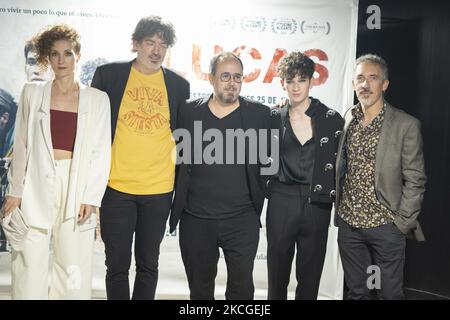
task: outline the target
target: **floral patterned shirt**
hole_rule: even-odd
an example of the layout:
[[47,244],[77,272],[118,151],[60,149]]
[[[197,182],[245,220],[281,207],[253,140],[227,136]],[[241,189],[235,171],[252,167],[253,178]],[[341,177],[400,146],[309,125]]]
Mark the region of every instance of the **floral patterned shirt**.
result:
[[361,105],[352,110],[353,118],[349,126],[346,139],[347,157],[347,171],[343,188],[342,199],[339,205],[339,214],[344,221],[356,228],[371,228],[393,222],[393,213],[385,206],[379,202],[375,192],[375,163],[377,147],[382,126],[385,114],[386,107],[384,106],[379,114],[372,121],[369,125],[363,127],[362,122],[364,118]]

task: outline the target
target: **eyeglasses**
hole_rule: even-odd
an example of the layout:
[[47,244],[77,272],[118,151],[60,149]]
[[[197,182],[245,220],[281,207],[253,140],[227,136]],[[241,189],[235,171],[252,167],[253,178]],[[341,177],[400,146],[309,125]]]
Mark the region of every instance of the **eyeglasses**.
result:
[[241,83],[243,80],[244,76],[238,73],[236,73],[232,74],[228,72],[225,72],[220,75],[220,80],[223,82],[228,82],[232,79],[230,78],[233,77],[234,82],[239,83]]

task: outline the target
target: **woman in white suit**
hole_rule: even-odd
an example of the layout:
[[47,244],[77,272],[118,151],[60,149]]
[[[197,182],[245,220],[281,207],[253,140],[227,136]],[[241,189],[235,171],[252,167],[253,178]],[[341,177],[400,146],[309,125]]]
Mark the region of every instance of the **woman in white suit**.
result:
[[[100,206],[107,183],[110,164],[110,109],[108,96],[99,90],[83,86],[76,77],[76,67],[80,57],[80,37],[76,30],[66,25],[55,25],[45,29],[34,38],[38,52],[37,61],[43,67],[50,65],[54,72],[54,80],[44,83],[27,83],[23,88],[16,120],[13,158],[8,176],[9,188],[2,210],[5,215],[10,214],[16,207],[20,207],[30,227],[22,251],[12,251],[12,299],[89,299],[91,295],[92,260],[95,226],[95,209]],[[48,288],[49,268],[51,266],[51,282]],[[49,267],[49,255],[53,253],[52,265]]]

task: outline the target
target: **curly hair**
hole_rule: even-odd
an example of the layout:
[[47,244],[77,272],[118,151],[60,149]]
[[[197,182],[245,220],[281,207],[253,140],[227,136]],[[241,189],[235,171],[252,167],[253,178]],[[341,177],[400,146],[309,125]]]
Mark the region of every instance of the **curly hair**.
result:
[[141,19],[136,26],[134,31],[132,35],[132,40],[140,44],[145,37],[152,37],[156,34],[160,36],[166,43],[170,47],[172,47],[176,41],[176,38],[174,26],[169,22],[164,20],[158,16],[149,16]]
[[62,40],[67,40],[71,41],[73,45],[73,49],[76,54],[79,54],[81,50],[80,35],[74,28],[69,26],[65,24],[55,24],[57,25],[48,26],[35,36],[32,40],[36,47],[37,55],[36,59],[41,68],[45,68],[48,66],[50,53],[52,47],[55,41]]
[[312,78],[314,73],[315,67],[315,63],[308,57],[304,54],[299,51],[294,51],[289,54],[283,57],[279,62],[276,69],[278,76],[283,79],[294,79],[297,75],[303,78],[304,77],[310,79]]

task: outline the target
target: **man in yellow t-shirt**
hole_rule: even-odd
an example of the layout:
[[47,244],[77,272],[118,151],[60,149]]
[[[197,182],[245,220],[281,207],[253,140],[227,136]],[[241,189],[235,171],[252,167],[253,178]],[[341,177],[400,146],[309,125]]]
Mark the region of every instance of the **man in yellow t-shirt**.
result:
[[115,62],[98,67],[92,81],[92,86],[106,92],[111,100],[112,147],[111,170],[107,189],[103,198],[101,210],[101,235],[105,244],[106,264],[106,290],[108,299],[130,299],[128,273],[131,262],[131,250],[134,234],[135,244],[136,276],[132,295],[132,299],[154,299],[158,275],[158,264],[159,252],[171,206],[174,186],[175,166],[171,156],[172,151],[175,146],[172,133],[176,127],[178,111],[185,100],[189,98],[189,83],[183,78],[172,71],[162,66],[168,48],[172,46],[176,39],[173,25],[156,16],[141,18],[132,35],[133,51],[137,53],[137,58],[129,62]]

